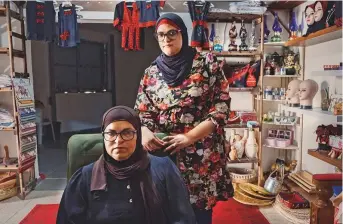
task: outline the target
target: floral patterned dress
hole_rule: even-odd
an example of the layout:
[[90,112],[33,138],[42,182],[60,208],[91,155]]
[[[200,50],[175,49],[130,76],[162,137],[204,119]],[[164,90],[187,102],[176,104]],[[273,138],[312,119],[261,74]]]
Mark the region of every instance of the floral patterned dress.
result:
[[224,140],[225,137],[223,127],[227,122],[230,110],[229,105],[230,98],[228,90],[228,84],[223,76],[217,60],[211,53],[197,53],[193,61],[193,66],[190,74],[179,87],[169,87],[164,80],[156,65],[153,65],[146,69],[145,73],[141,81],[136,102],[135,108],[138,112],[143,125],[147,127],[152,131],[156,133],[160,132],[167,133],[186,133],[205,120],[212,120],[216,127],[213,133],[209,136],[180,151],[177,155],[177,165],[183,176],[189,191],[191,203],[195,205],[200,209],[210,209],[215,205],[218,200],[225,200],[232,196],[233,192],[231,181],[225,171]]

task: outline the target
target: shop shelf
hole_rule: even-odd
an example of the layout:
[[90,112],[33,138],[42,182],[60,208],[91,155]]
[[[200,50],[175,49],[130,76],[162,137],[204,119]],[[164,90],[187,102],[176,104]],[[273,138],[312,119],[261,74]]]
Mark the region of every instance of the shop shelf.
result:
[[342,160],[337,159],[333,159],[328,156],[328,152],[320,152],[316,150],[312,150],[310,149],[308,150],[308,154],[318,159],[323,161],[336,167],[342,170]]
[[324,70],[322,71],[313,71],[312,74],[314,76],[325,76],[327,77],[329,76],[333,77],[331,76],[336,77],[342,77],[343,75],[343,70]]
[[293,40],[287,41],[284,46],[310,46],[318,44],[337,39],[342,38],[342,27],[333,26],[318,31],[314,33],[309,34],[307,37],[300,37],[296,38]]
[[275,147],[267,145],[263,145],[264,147],[269,148],[277,149],[292,150],[298,150],[299,149],[298,146],[292,145],[291,145],[287,147],[276,147],[275,145]]

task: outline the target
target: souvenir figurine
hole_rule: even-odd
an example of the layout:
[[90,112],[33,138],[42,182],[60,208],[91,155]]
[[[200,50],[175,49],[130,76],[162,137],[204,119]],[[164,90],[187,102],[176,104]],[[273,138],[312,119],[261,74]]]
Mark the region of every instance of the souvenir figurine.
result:
[[308,28],[306,34],[303,36],[308,36],[309,34],[314,32],[314,22],[315,24],[314,14],[315,10],[314,9],[314,4],[310,4],[312,5],[307,5],[305,8],[305,15],[306,21]]
[[213,24],[215,23],[211,24],[211,32],[209,38],[209,44],[210,50],[213,50],[214,44],[214,40],[216,35],[215,28],[215,24]]
[[292,14],[292,18],[289,28],[291,32],[291,34],[289,40],[293,40],[293,39],[297,38],[297,34],[298,28],[296,18],[295,12],[293,10]]
[[264,69],[264,75],[269,75],[267,76],[271,75],[274,75],[274,71],[272,71],[272,68],[270,62],[270,56],[267,56],[266,59],[266,61]]
[[270,31],[268,28],[267,24],[266,20],[267,22],[267,15],[264,15],[264,43],[267,43],[269,41],[269,37]]
[[271,57],[272,58],[271,61],[271,65],[273,73],[273,75],[280,75],[281,68],[280,64],[281,66],[281,61],[282,57],[276,52],[274,52]]
[[246,44],[247,32],[247,31],[245,27],[244,21],[242,20],[241,24],[241,28],[239,34],[241,41],[241,43],[239,47],[240,51],[247,51],[248,49],[248,45]]
[[299,98],[300,100],[300,109],[312,109],[312,105],[314,96],[315,96],[318,91],[319,87],[317,83],[314,80],[308,79],[303,81],[300,84]]
[[296,63],[296,56],[293,51],[288,51],[288,53],[286,55],[284,59],[284,63],[285,71],[286,75],[295,75],[297,71],[296,68],[297,68]]
[[235,21],[233,21],[230,29],[229,34],[230,40],[229,51],[237,51],[237,46],[235,42],[236,42],[236,38],[238,34],[237,35],[237,30],[235,25]]
[[281,42],[281,37],[282,29],[279,22],[278,18],[278,14],[276,12],[274,18],[274,23],[272,28],[274,32],[274,36],[271,38],[271,42]]
[[221,44],[221,40],[219,36],[219,33],[218,28],[219,22],[217,19],[216,23],[215,34],[216,36],[214,38],[214,43],[213,41],[214,46],[213,47],[214,51],[219,52],[221,52],[223,50],[223,46]]
[[249,51],[255,51],[258,49],[255,46],[255,40],[256,36],[255,36],[256,34],[255,33],[256,25],[254,19],[252,22],[252,28],[249,41]]

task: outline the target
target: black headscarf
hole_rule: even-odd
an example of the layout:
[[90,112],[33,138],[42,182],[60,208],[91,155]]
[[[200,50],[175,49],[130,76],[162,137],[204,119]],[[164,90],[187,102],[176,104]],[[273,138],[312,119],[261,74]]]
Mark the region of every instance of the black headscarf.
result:
[[160,22],[166,19],[170,21],[178,27],[174,27],[181,30],[182,38],[182,46],[181,51],[177,54],[173,56],[168,56],[163,53],[157,57],[153,64],[157,64],[158,69],[161,71],[163,78],[168,85],[174,87],[180,85],[190,73],[192,66],[194,57],[196,53],[196,50],[192,48],[188,45],[188,37],[187,28],[184,23],[181,17],[173,13],[166,13],[161,16],[158,20],[156,24],[156,30]]
[[162,208],[161,199],[153,183],[149,172],[150,166],[150,159],[147,153],[143,148],[142,144],[141,125],[140,119],[137,113],[131,108],[123,106],[117,106],[108,110],[103,116],[102,129],[103,132],[110,123],[117,121],[126,121],[132,124],[132,126],[136,129],[137,133],[136,149],[129,159],[122,161],[118,161],[112,158],[107,152],[104,145],[104,156],[99,159],[103,161],[106,170],[117,179],[121,180],[128,179],[133,180],[134,183],[139,183],[139,188],[132,188],[132,190],[136,189],[140,189],[140,192],[134,193],[134,195],[141,195],[144,203],[144,209],[146,221],[143,223],[152,224],[165,224],[165,217]]

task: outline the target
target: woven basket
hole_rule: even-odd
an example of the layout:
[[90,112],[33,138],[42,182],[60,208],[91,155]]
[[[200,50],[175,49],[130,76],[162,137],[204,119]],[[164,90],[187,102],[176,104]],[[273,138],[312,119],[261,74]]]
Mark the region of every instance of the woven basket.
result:
[[7,181],[0,184],[0,201],[6,199],[10,198],[16,195],[17,195],[16,179],[12,179],[12,180]]
[[232,167],[228,168],[228,171],[230,175],[230,177],[233,183],[253,183],[257,181],[257,175],[256,171],[252,169],[240,168],[230,168]]

